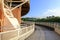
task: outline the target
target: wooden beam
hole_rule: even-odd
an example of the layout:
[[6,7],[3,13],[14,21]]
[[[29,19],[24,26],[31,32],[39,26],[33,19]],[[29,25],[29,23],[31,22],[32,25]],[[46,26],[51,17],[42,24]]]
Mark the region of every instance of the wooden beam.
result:
[[[13,2],[23,2],[21,1],[12,1]],[[7,2],[11,2],[11,1],[7,1]]]
[[29,1],[27,0],[25,2],[21,3],[22,4],[15,6],[17,7],[15,7],[10,10],[13,10],[20,6],[21,6],[27,2]]

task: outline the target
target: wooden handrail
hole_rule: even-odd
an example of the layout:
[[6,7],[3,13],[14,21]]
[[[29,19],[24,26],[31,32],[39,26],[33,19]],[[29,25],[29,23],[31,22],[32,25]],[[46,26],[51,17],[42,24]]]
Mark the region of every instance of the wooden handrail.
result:
[[[28,0],[24,0],[26,1],[22,3],[21,4],[16,6],[16,7],[13,8],[9,7],[5,4],[3,5],[9,9],[13,10],[19,7],[20,6],[21,6],[27,2],[28,2]],[[9,2],[23,2],[21,1],[6,1]]]
[[23,2],[21,1],[6,1],[9,2]]
[[8,8],[9,9],[10,9],[5,3],[4,6]]
[[29,1],[27,0],[25,2],[21,3],[22,4],[15,6],[17,7],[15,7],[10,10],[13,10],[20,6],[21,6],[27,2]]

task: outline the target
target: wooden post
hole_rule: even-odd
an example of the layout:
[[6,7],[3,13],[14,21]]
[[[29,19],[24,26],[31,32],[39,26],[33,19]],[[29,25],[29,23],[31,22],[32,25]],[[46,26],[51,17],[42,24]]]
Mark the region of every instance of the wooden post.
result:
[[4,2],[3,4],[4,0],[0,0],[0,16],[1,14],[0,19],[0,28],[2,32],[2,28],[4,24],[4,20],[3,22],[4,18],[4,10],[3,12],[4,8]]

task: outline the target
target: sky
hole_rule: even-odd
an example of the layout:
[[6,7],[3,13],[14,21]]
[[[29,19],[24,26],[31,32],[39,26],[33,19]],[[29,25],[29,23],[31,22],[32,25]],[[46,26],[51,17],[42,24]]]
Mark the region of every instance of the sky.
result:
[[60,16],[60,0],[30,0],[30,10],[27,15],[23,16],[24,17],[30,17],[43,18],[49,16]]

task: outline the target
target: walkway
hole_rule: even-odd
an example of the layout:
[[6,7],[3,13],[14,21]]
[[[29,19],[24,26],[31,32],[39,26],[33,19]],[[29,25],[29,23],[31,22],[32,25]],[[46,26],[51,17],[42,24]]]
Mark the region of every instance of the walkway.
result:
[[60,36],[56,33],[53,31],[52,31],[40,26],[36,26],[36,29],[34,33],[25,40],[60,40]]

